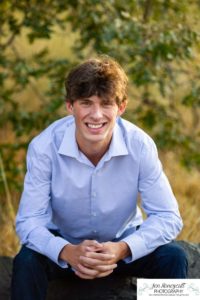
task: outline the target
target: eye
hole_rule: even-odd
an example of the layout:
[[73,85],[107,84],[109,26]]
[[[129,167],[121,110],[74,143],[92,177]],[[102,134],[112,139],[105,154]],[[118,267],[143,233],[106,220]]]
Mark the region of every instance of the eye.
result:
[[114,103],[111,101],[103,101],[102,104],[103,107],[109,107],[113,106]]
[[80,103],[82,106],[89,106],[91,103],[92,102],[86,99],[85,100],[81,100]]

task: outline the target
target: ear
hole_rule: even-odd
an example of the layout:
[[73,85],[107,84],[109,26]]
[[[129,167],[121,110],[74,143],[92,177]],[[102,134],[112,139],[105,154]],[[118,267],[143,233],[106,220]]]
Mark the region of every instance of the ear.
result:
[[121,116],[124,112],[126,110],[127,102],[125,101],[121,103],[118,108],[118,116]]
[[73,105],[68,101],[66,101],[66,107],[69,114],[73,114]]

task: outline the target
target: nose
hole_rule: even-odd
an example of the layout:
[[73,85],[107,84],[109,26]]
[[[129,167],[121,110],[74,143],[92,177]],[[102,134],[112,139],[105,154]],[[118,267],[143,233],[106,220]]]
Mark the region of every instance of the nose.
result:
[[97,120],[102,118],[103,115],[101,106],[99,105],[95,105],[92,107],[91,116],[93,119],[97,119]]

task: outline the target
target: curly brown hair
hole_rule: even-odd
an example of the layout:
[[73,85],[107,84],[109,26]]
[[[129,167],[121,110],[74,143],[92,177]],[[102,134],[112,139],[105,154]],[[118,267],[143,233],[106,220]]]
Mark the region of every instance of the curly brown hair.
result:
[[119,106],[122,102],[127,102],[127,89],[128,79],[124,71],[120,65],[113,59],[108,56],[103,55],[96,58],[93,58],[86,61],[72,69],[68,75],[65,80],[66,97],[66,101],[72,104],[76,100],[86,98],[95,95],[108,100],[115,100]]

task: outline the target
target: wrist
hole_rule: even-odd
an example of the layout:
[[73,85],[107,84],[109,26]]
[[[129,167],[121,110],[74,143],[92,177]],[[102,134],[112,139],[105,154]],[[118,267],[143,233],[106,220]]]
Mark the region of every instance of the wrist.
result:
[[69,254],[70,256],[71,251],[73,251],[74,245],[70,244],[66,244],[68,245],[65,245],[62,249],[59,254],[59,260],[63,260],[67,262],[68,260]]
[[120,253],[120,258],[118,259],[122,260],[126,258],[131,255],[131,252],[129,247],[127,243],[123,241],[121,241],[120,243],[119,241]]

